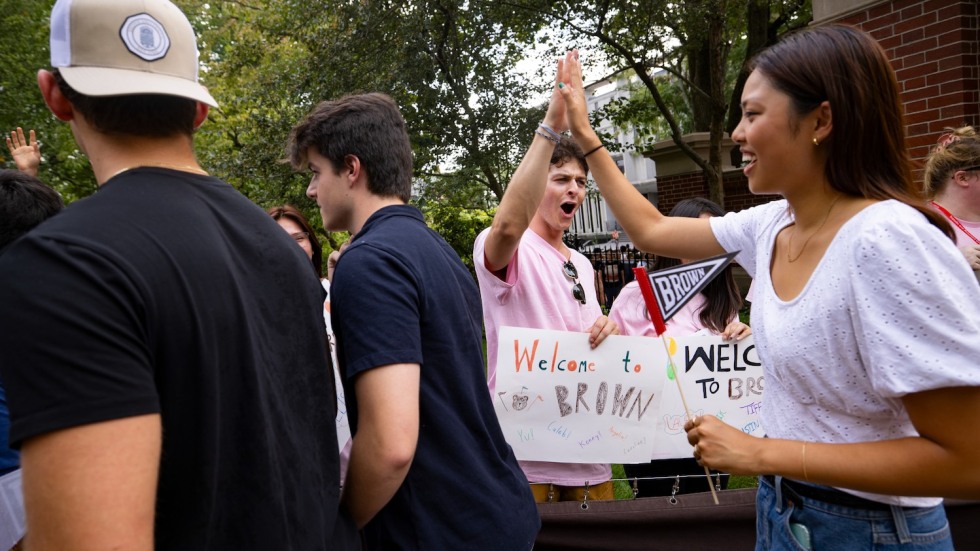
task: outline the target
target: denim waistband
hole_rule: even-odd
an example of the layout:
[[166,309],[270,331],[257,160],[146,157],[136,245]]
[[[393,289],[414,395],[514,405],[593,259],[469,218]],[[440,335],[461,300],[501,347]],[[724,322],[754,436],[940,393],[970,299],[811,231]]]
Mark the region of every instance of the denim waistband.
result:
[[[781,480],[783,494],[791,498],[806,498],[830,504],[847,507],[884,511],[888,511],[892,508],[887,504],[870,500],[829,487],[816,486],[783,478]],[[775,478],[771,475],[766,475],[762,477],[766,482],[775,487]],[[804,506],[801,499],[797,499],[799,506]]]

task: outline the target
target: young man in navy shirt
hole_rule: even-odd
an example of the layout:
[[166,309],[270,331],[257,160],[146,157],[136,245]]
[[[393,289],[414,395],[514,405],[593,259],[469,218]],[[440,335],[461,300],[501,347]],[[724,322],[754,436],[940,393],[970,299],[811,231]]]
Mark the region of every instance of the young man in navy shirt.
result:
[[474,280],[452,248],[426,225],[420,211],[406,204],[411,195],[412,153],[403,118],[392,99],[382,94],[363,94],[321,103],[293,129],[288,150],[293,167],[313,172],[307,194],[318,203],[327,231],[350,231],[353,241],[338,261],[333,282],[332,316],[354,442],[342,500],[372,549],[531,549],[541,522],[526,480],[503,436],[486,390],[481,342],[480,296]]

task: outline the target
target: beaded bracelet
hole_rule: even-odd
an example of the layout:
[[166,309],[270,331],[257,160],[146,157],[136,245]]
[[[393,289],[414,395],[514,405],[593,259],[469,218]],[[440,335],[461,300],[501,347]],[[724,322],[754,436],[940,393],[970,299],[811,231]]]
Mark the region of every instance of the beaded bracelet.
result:
[[539,124],[539,128],[543,129],[546,132],[552,137],[553,141],[557,142],[561,139],[561,135],[549,126],[543,122]]
[[535,129],[534,133],[540,136],[557,144],[559,143],[559,140],[545,133]]

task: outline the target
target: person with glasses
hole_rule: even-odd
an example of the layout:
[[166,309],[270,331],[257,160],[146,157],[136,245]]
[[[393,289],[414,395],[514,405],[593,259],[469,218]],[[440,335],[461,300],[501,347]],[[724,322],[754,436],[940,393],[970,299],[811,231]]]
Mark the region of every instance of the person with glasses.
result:
[[956,237],[956,244],[980,282],[980,135],[975,127],[965,126],[948,132],[942,136],[926,162],[924,184],[924,192],[931,198],[930,205],[944,215],[953,227]]
[[[562,238],[584,201],[586,190],[587,164],[582,150],[576,142],[560,133],[566,129],[563,103],[556,87],[545,119],[534,133],[532,143],[510,182],[497,210],[491,227],[483,231],[475,240],[473,257],[481,292],[487,340],[488,384],[491,394],[495,391],[498,332],[503,325],[580,332],[596,348],[608,335],[619,333],[616,324],[603,315],[596,293],[595,272],[588,258],[565,245]],[[583,500],[587,488],[589,500],[613,499],[610,465],[522,461],[521,465],[531,485],[536,501]]]

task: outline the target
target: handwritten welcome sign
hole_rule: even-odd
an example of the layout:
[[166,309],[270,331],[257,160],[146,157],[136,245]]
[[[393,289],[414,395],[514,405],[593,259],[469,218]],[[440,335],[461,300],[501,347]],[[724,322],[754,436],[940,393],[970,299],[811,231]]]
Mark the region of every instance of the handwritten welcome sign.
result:
[[666,356],[661,341],[647,338],[610,336],[595,350],[590,349],[587,333],[502,327],[499,334],[497,377],[494,405],[506,436],[519,459],[576,463],[611,462],[628,458],[633,462],[645,461],[651,457],[655,425],[665,380],[663,367]]
[[[764,377],[752,337],[737,341],[726,341],[717,336],[689,336],[666,339],[691,413],[696,416],[711,414],[731,425],[755,436],[764,435],[759,418],[763,402]],[[687,418],[677,383],[671,379],[664,387],[664,394],[657,420],[657,428],[651,458],[658,459],[691,457],[692,450],[683,427]],[[645,337],[657,342],[663,351],[664,347],[662,340]],[[667,371],[663,369],[664,376],[671,377]]]
[[[507,439],[519,459],[573,463],[641,463],[653,458],[690,457],[691,449],[683,432],[684,413],[675,382],[669,379],[667,350],[660,338],[610,336],[595,351],[589,347],[587,334],[525,328],[501,327],[498,348],[497,383],[493,404]],[[750,339],[728,344],[717,337],[687,337],[672,339],[674,362],[681,376],[689,406],[698,413],[715,413],[731,424],[740,423],[756,435],[758,410],[761,406],[762,374]]]

